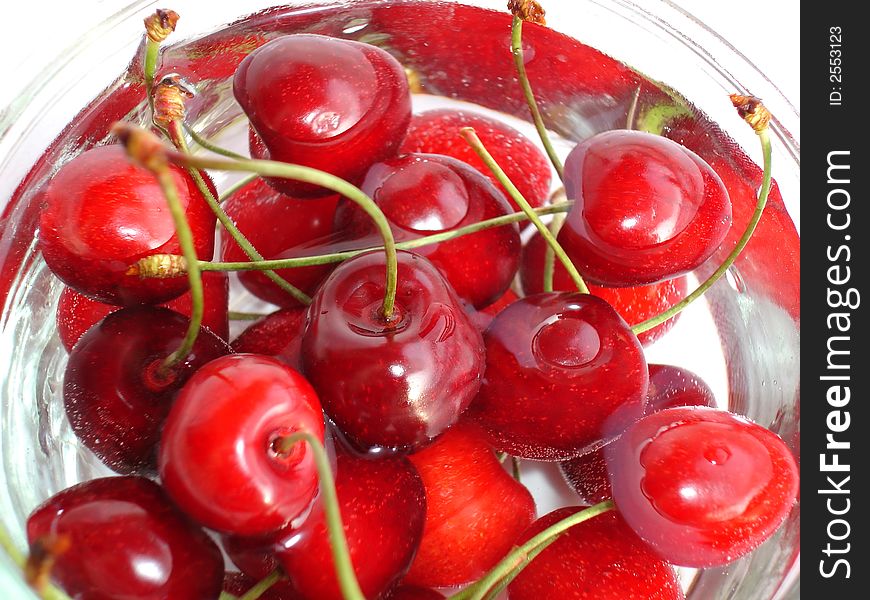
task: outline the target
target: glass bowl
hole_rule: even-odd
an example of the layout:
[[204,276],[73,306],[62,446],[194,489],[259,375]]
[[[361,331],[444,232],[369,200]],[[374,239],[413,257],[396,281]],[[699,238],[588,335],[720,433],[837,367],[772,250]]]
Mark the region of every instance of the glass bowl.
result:
[[[527,67],[548,126],[563,154],[577,141],[601,130],[623,127],[631,100],[639,89],[638,115],[664,105],[684,107],[689,116],[666,123],[665,133],[691,147],[715,167],[732,193],[737,237],[751,212],[760,179],[757,138],[729,104],[728,93],[745,92],[761,97],[774,114],[772,129],[775,188],[761,227],[728,276],[683,315],[677,327],[647,350],[651,362],[673,362],[699,373],[712,386],[722,404],[777,432],[799,457],[799,118],[792,105],[761,72],[714,32],[668,2],[633,3],[619,0],[580,0],[548,6],[549,29],[525,28]],[[45,269],[35,245],[39,188],[62,163],[105,139],[114,120],[145,122],[141,65],[141,19],[154,9],[151,2],[134,2],[103,21],[32,81],[0,116],[0,504],[0,519],[18,548],[26,548],[22,523],[40,501],[78,481],[110,472],[73,437],[64,414],[60,388],[66,356],[55,331],[54,312],[62,284]],[[235,66],[248,52],[278,34],[300,31],[342,36],[380,45],[405,63],[420,86],[414,110],[471,101],[534,137],[509,57],[509,18],[500,1],[453,2],[362,0],[351,2],[298,2],[274,8],[269,2],[246,2],[246,14],[225,4],[178,0],[171,7],[183,15],[179,30],[168,41],[160,73],[177,72],[196,85],[197,95],[188,105],[188,119],[196,130],[223,145],[244,151],[244,122],[232,97],[230,80]],[[755,552],[723,568],[681,572],[690,600],[798,598],[799,594],[799,504],[778,532]],[[540,515],[572,499],[551,465],[529,464],[524,481],[534,490]],[[0,587],[5,598],[33,598],[15,565],[0,551]],[[727,248],[697,271],[703,279],[727,254]],[[234,179],[219,173],[214,176],[219,190]],[[592,53],[575,39],[601,51]]]

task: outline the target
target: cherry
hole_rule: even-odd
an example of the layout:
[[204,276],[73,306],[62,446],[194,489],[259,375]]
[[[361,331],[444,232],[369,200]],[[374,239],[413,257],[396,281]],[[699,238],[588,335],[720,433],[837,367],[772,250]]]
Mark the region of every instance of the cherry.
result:
[[482,332],[486,330],[496,315],[519,298],[513,290],[508,289],[498,300],[478,311],[470,306],[466,306],[466,310],[476,327]]
[[[605,300],[631,325],[636,325],[660,314],[679,302],[688,294],[688,283],[685,275],[647,285],[615,288],[587,284],[591,293]],[[543,292],[543,278],[546,247],[546,242],[537,231],[523,247],[519,272],[524,293],[528,295]],[[645,347],[659,339],[675,325],[680,315],[680,313],[653,328],[638,334],[638,338]],[[554,264],[553,283],[553,291],[572,291],[577,288],[564,267],[557,259]]]
[[[64,287],[60,295],[56,316],[59,337],[66,350],[70,351],[81,336],[92,326],[110,313],[116,311],[119,307],[93,300],[69,287]],[[228,303],[229,295],[229,282],[226,273],[218,272],[203,272],[202,276],[204,300],[203,326],[226,341],[229,337]],[[192,306],[189,292],[163,305],[190,318]]]
[[301,342],[304,371],[319,394],[325,411],[352,443],[363,449],[382,447],[408,449],[425,444],[456,421],[478,391],[483,370],[483,342],[479,333],[465,314],[455,293],[433,265],[424,258],[408,252],[398,252],[398,288],[393,319],[388,322],[383,318],[382,307],[385,290],[385,254],[372,251],[347,260],[332,273],[318,291],[309,310],[309,322]]
[[597,134],[572,149],[565,163],[565,187],[568,198],[575,201],[557,238],[581,273],[592,283],[616,287],[646,285],[683,274],[703,263],[718,247],[729,230],[731,219],[731,203],[722,181],[709,165],[690,150],[666,138],[638,131],[618,130]]
[[[504,196],[485,178],[469,166],[452,158],[436,155],[411,154],[373,164],[360,188],[376,202],[387,218],[398,242],[452,230],[487,219],[509,214],[511,210]],[[461,298],[480,308],[497,300],[509,287],[519,265],[520,239],[516,224],[484,230],[447,241],[414,249],[416,253],[429,259],[444,275]],[[360,237],[375,232],[370,217],[353,203],[344,200],[336,211],[335,228],[349,236]]]
[[272,358],[249,354],[237,354],[219,358],[200,368],[183,387],[167,418],[159,450],[159,472],[167,492],[179,506],[198,521],[213,529],[245,535],[259,535],[279,530],[306,509],[317,491],[317,475],[312,452],[303,442],[285,450],[280,443],[295,432],[308,432],[323,440],[324,426],[320,404],[312,388],[301,375]]
[[[223,587],[223,591],[233,595],[239,597],[248,592],[251,588],[257,584],[259,580],[248,576],[239,572],[226,572],[224,578]],[[291,583],[285,580],[280,580],[275,583],[259,597],[259,600],[298,600],[298,596],[293,588]]]
[[302,366],[301,346],[307,311],[305,307],[278,310],[261,319],[244,330],[231,344],[234,351],[238,353],[252,353],[273,356],[295,370],[301,372]]
[[710,408],[676,407],[647,415],[635,423],[616,441],[604,449],[615,502],[630,527],[667,561],[680,566],[705,567],[724,565],[753,550],[776,530],[791,509],[797,494],[798,470],[792,453],[781,439],[772,432],[738,415]]
[[155,451],[163,424],[178,391],[191,375],[204,364],[231,351],[225,342],[206,329],[201,329],[193,349],[184,361],[165,373],[160,372],[162,363],[180,345],[186,334],[189,322],[183,315],[165,308],[143,306],[124,308],[110,314],[83,334],[70,353],[64,376],[63,394],[66,413],[72,429],[79,439],[109,467],[120,473],[150,473],[156,468]]
[[408,457],[419,471],[426,490],[427,504],[426,521],[419,550],[405,579],[409,583],[429,587],[448,587],[468,583],[480,577],[497,563],[513,546],[517,538],[535,519],[535,503],[529,491],[506,472],[488,444],[485,435],[473,424],[460,423],[449,429],[430,445]]
[[514,211],[520,210],[470,146],[460,136],[459,131],[464,127],[473,127],[481,140],[521,193],[533,207],[541,206],[548,199],[552,175],[549,160],[529,139],[508,125],[483,115],[461,110],[440,109],[425,112],[413,117],[405,140],[400,149],[401,153],[422,153],[447,155],[470,165],[489,178],[508,199]]
[[[648,364],[649,378],[648,399],[645,414],[650,414],[668,408],[680,406],[699,406],[716,407],[716,398],[706,383],[695,374],[685,369],[669,365]],[[596,504],[612,496],[603,448],[560,463],[559,467],[568,484],[575,490],[582,501],[589,504]]]
[[522,298],[501,311],[484,334],[486,349],[486,370],[480,391],[468,411],[468,416],[483,426],[495,447],[512,455],[539,460],[557,461],[577,456],[601,444],[643,413],[648,382],[647,368],[641,345],[626,324],[606,302],[589,294],[547,293]]
[[71,545],[68,550],[54,557],[52,576],[70,596],[84,600],[108,600],[120,598],[135,598],[145,600],[213,600],[219,596],[224,569],[222,554],[210,537],[175,508],[158,485],[147,479],[136,476],[118,476],[91,480],[61,491],[34,510],[27,519],[27,534],[30,544],[52,537],[66,537]]
[[[156,178],[149,170],[132,164],[120,145],[91,148],[65,164],[42,190],[43,207],[40,218],[39,245],[48,266],[63,282],[85,295],[102,302],[121,305],[162,303],[183,294],[189,284],[186,278],[144,279],[126,273],[129,267],[144,257],[156,254],[183,254],[165,197]],[[197,256],[204,261],[213,257],[215,217],[197,189],[194,180],[184,169],[172,165],[171,172],[194,237]],[[205,176],[212,192],[216,193],[209,179]]]
[[[255,158],[267,158],[321,169],[353,183],[358,182],[371,164],[395,154],[406,132],[411,116],[411,104],[407,80],[402,65],[385,51],[369,44],[310,34],[296,34],[277,38],[255,50],[240,64],[234,76],[233,87],[235,97],[251,121],[251,138],[259,137],[262,143],[253,140],[250,151]],[[269,179],[270,186],[291,196],[312,198],[332,193],[316,186],[288,180]]]
[[[649,600],[682,600],[684,595],[674,569],[649,549],[625,523],[620,515],[612,511],[597,516],[570,528],[526,566],[510,584],[508,589],[510,600],[539,600],[543,598],[558,598],[562,600],[623,600],[629,598]],[[522,536],[518,543],[524,543],[553,524],[583,509],[577,507],[566,507],[552,512],[536,521]]]
[[[317,248],[317,240],[324,243],[332,233],[332,224],[338,197],[332,196],[316,200],[299,200],[282,194],[269,187],[263,179],[256,179],[230,196],[223,204],[223,208],[236,226],[264,258],[271,259],[296,257],[319,252],[302,247],[313,244]],[[297,300],[258,271],[245,271],[238,273],[239,281],[255,296],[277,305],[287,307],[300,306]],[[279,275],[309,296],[336,265],[327,264],[314,266],[277,270]],[[238,244],[228,235],[223,235],[221,243],[222,260],[230,262],[245,262],[250,260]]]

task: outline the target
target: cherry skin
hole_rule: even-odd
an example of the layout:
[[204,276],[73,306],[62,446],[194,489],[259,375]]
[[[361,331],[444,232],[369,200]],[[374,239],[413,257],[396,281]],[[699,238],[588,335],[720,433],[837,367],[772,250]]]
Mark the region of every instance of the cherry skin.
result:
[[108,466],[119,473],[153,473],[156,467],[156,449],[164,421],[178,392],[191,375],[207,362],[232,352],[227,344],[208,330],[201,329],[191,353],[184,361],[165,373],[161,373],[162,362],[182,344],[190,320],[180,314],[165,308],[143,306],[124,308],[110,314],[84,334],[70,353],[64,376],[63,393],[65,410],[72,429],[78,438]]
[[[166,199],[155,177],[149,170],[132,164],[120,145],[91,148],[65,164],[42,190],[43,208],[40,217],[39,244],[47,265],[63,282],[85,295],[102,302],[119,305],[160,303],[181,295],[188,287],[187,278],[145,279],[126,274],[128,268],[142,258],[156,254],[182,254]],[[192,177],[182,168],[171,166],[170,170],[195,241],[196,254],[202,260],[210,260],[213,256],[215,217],[198,190]],[[216,193],[207,176],[206,180],[212,192]]]
[[464,127],[472,127],[480,139],[526,200],[534,207],[540,206],[548,199],[552,175],[550,163],[538,147],[518,131],[501,122],[483,115],[461,110],[439,109],[425,112],[413,117],[405,140],[400,149],[401,153],[421,153],[446,155],[464,162],[486,176],[508,199],[514,212],[520,210],[488,168],[461,136],[459,131]]
[[[223,204],[223,208],[236,226],[264,258],[271,259],[288,258],[319,253],[307,246],[319,247],[318,241],[325,241],[332,233],[332,225],[338,197],[332,196],[315,200],[301,200],[284,195],[274,190],[262,179],[256,179],[233,194]],[[300,306],[297,300],[270,280],[261,271],[239,271],[239,280],[252,294],[268,302],[285,307]],[[335,266],[335,264],[277,270],[279,275],[308,295],[313,294],[317,287]],[[221,255],[223,260],[229,262],[245,262],[250,260],[238,244],[228,235],[224,234],[221,240]]]
[[[599,286],[586,282],[590,292],[606,301],[631,325],[636,325],[660,314],[679,302],[688,295],[688,283],[685,275],[647,285],[614,288]],[[543,292],[543,275],[547,242],[536,232],[523,247],[519,272],[524,294],[529,295]],[[676,324],[681,312],[653,328],[638,334],[638,338],[644,346],[650,345],[669,331]],[[575,291],[576,287],[568,272],[557,259],[554,264],[553,291]]]
[[[93,300],[66,286],[60,294],[56,316],[56,321],[60,340],[68,352],[88,329],[110,313],[116,311],[120,307]],[[225,272],[202,272],[204,300],[204,309],[202,325],[224,340],[229,338],[228,302],[229,298],[229,281]],[[190,318],[192,307],[190,294],[188,292],[175,299],[162,305]]]
[[395,312],[389,324],[383,317],[382,306],[385,290],[385,254],[379,251],[359,255],[346,261],[334,271],[317,292],[309,309],[307,327],[301,343],[304,371],[321,398],[326,413],[355,446],[364,450],[376,447],[410,449],[426,443],[457,421],[478,390],[483,370],[483,341],[479,332],[467,317],[456,294],[433,265],[424,258],[408,252],[398,252],[398,289]]
[[299,307],[279,310],[270,314],[251,325],[232,341],[231,346],[236,353],[251,353],[272,356],[298,372],[302,372],[302,360],[301,351],[302,337],[306,320],[307,308]]
[[559,241],[583,276],[594,284],[616,287],[646,285],[686,273],[704,262],[718,247],[729,230],[731,222],[731,203],[722,181],[709,165],[691,151],[666,138],[638,131],[619,130],[597,134],[575,147],[565,161],[565,187],[568,198],[575,201],[558,236]]
[[780,438],[767,429],[729,412],[700,407],[676,407],[653,413],[636,422],[617,440],[604,449],[615,503],[629,526],[663,558],[676,566],[707,567],[724,565],[753,550],[777,529],[793,506],[798,488],[798,470],[792,453]]
[[27,534],[30,544],[56,536],[68,537],[70,545],[68,550],[56,556],[51,572],[53,578],[71,597],[84,600],[110,600],[120,598],[135,598],[145,600],[214,600],[220,593],[224,569],[222,553],[209,536],[174,507],[160,487],[150,480],[136,476],[118,476],[91,480],[61,491],[34,510],[27,520]]
[[496,315],[519,298],[516,293],[509,289],[497,300],[493,303],[478,311],[471,306],[466,305],[466,311],[477,328],[482,332],[486,330]]
[[[446,156],[411,154],[373,164],[360,187],[384,212],[398,241],[406,241],[433,234],[449,231],[487,219],[505,215],[512,212],[504,196],[482,175],[462,162]],[[486,230],[451,240],[416,248],[414,252],[429,259],[442,273],[461,298],[480,308],[497,300],[508,288],[518,268],[520,248],[519,230],[515,224]],[[360,237],[374,232],[371,218],[355,204],[344,200],[336,210],[335,229],[353,237]]]
[[323,441],[324,425],[320,404],[314,391],[303,377],[273,358],[249,354],[236,354],[217,359],[200,368],[185,384],[167,418],[159,450],[159,472],[166,491],[182,509],[202,524],[216,530],[244,535],[261,535],[281,529],[308,507],[317,491],[317,473],[312,452],[306,443],[298,443],[288,450],[281,448],[281,441],[296,432],[308,432]]
[[[353,183],[358,183],[371,164],[394,155],[406,133],[411,116],[411,101],[406,75],[400,63],[384,50],[368,44],[311,34],[296,34],[277,38],[255,50],[239,66],[233,80],[234,95],[251,121],[251,151],[253,158],[267,158],[321,169]],[[279,191],[295,197],[316,197],[332,194],[323,188],[291,180],[269,179],[269,183]]]
[[518,536],[531,524],[535,517],[535,503],[529,491],[505,471],[482,432],[473,424],[461,422],[448,430],[427,447],[408,457],[419,471],[426,489],[427,505],[426,521],[419,550],[404,582],[427,587],[447,587],[465,584],[480,578],[512,548]]
[[486,369],[481,389],[468,411],[468,417],[482,426],[496,448],[518,457],[550,461],[572,458],[601,445],[642,414],[646,400],[648,373],[641,345],[620,316],[603,300],[587,294],[549,293],[521,298],[497,315],[483,336],[486,346]]
[[[674,568],[660,559],[625,523],[620,515],[612,511],[594,517],[570,528],[526,566],[509,585],[508,594],[511,600],[539,600],[545,598],[558,598],[562,600],[623,600],[629,598],[649,600],[683,600],[684,596]],[[518,543],[524,543],[550,526],[580,511],[581,507],[565,507],[552,512],[536,521],[522,536]]]

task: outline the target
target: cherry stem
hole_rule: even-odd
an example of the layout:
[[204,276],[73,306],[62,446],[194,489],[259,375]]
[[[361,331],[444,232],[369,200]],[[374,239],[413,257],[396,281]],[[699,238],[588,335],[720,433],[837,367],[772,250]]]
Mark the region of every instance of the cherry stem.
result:
[[238,181],[225,189],[220,195],[217,202],[223,203],[235,193],[255,180],[259,178],[259,176],[255,174],[251,174],[242,178]]
[[[552,247],[548,244],[545,250],[543,273],[543,292],[552,292],[555,269],[555,253]],[[564,213],[555,214],[549,226],[549,230],[554,238],[557,236],[564,220]]]
[[508,586],[519,574],[525,567],[529,563],[554,542],[559,538],[555,537],[550,540],[541,544],[534,550],[530,551],[526,560],[515,568],[498,583],[484,598],[484,600],[497,600]]
[[327,454],[323,446],[315,436],[307,432],[297,432],[279,440],[276,451],[286,453],[298,442],[307,442],[314,454],[315,463],[318,471],[320,486],[320,492],[323,502],[327,527],[336,575],[344,600],[365,600],[354,572],[340,511],[334,479]]
[[[24,570],[28,561],[24,555],[14,543],[8,531],[2,523],[0,523],[0,547],[4,550],[7,555],[20,569]],[[42,590],[36,590],[44,600],[70,600],[69,596],[61,590],[49,582]]]
[[699,298],[722,277],[733,264],[746,246],[751,238],[761,218],[768,199],[771,183],[772,149],[768,129],[765,128],[757,132],[762,148],[764,165],[762,184],[753,214],[743,234],[731,252],[722,264],[696,289],[681,301],[662,313],[647,320],[633,326],[632,331],[637,335],[651,329],[673,317]]
[[568,272],[577,289],[582,293],[590,293],[588,288],[574,265],[554,236],[489,152],[475,132],[472,127],[464,127],[459,131],[462,136],[495,176],[510,196],[532,222],[553,250],[555,254]]
[[194,156],[171,152],[167,152],[168,159],[173,163],[191,167],[255,173],[265,177],[275,177],[296,180],[326,188],[341,195],[358,204],[371,218],[383,239],[386,256],[386,278],[385,293],[382,309],[382,315],[387,322],[392,321],[396,297],[398,264],[396,243],[388,221],[383,213],[374,201],[361,190],[348,182],[327,172],[304,166],[267,160],[238,159],[232,160]]
[[257,600],[277,582],[282,579],[283,574],[279,569],[275,569],[238,598],[238,600]]
[[228,319],[235,321],[254,321],[267,316],[266,314],[260,313],[255,313],[235,311],[228,311]]
[[143,69],[146,95],[152,113],[154,108],[152,91],[159,57],[160,42],[155,41],[146,36],[146,42]]
[[561,534],[570,528],[594,517],[614,509],[615,505],[611,499],[603,502],[571,515],[552,525],[512,551],[506,556],[478,582],[467,588],[449,597],[449,600],[484,600],[494,587],[508,577],[512,578],[519,574],[543,548],[553,542]]
[[511,457],[511,462],[512,476],[517,482],[521,482],[521,467],[520,462],[518,458],[514,456]]
[[224,156],[228,158],[237,159],[243,159],[248,158],[242,155],[221,147],[202,137],[189,125],[185,123],[183,126],[185,131],[189,134],[192,140],[199,146],[216,154]]
[[[223,227],[249,258],[253,260],[262,260],[263,257],[236,226],[222,208],[207,186],[198,168],[188,167],[188,171],[193,178],[199,190]],[[302,304],[308,306],[311,302],[311,298],[272,270],[267,270],[264,275]],[[189,149],[184,138],[181,122],[177,120],[173,120],[169,123],[168,132],[171,140],[182,154],[190,155]]]
[[639,84],[633,94],[632,99],[627,112],[626,123],[626,129],[633,130],[635,122],[637,109],[641,90],[641,86]]
[[564,176],[564,167],[550,140],[544,121],[538,106],[526,71],[522,43],[522,34],[523,20],[515,15],[512,22],[511,48],[520,84],[535,126],[546,152],[561,180]]

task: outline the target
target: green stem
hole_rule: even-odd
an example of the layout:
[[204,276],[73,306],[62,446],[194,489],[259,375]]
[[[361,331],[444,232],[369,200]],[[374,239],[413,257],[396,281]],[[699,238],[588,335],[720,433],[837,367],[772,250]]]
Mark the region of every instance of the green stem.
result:
[[510,573],[500,580],[484,598],[484,600],[497,600],[510,583],[515,579],[526,566],[534,560],[537,556],[559,538],[555,537],[543,543],[529,553],[526,559],[519,565],[513,569]]
[[537,214],[489,152],[472,128],[466,126],[459,131],[463,137],[495,176],[511,197],[529,218],[553,250],[555,254],[568,272],[577,289],[582,293],[589,293],[588,288],[574,265],[553,235]]
[[221,147],[200,136],[192,127],[185,123],[184,125],[184,129],[190,136],[193,141],[201,147],[214,153],[228,158],[237,159],[245,159],[247,157]]
[[521,467],[520,462],[518,458],[514,456],[511,457],[512,476],[517,482],[521,482]]
[[334,563],[335,571],[344,600],[366,600],[358,584],[351,560],[339,507],[335,484],[328,457],[320,441],[310,433],[304,432],[299,432],[282,439],[277,451],[286,452],[297,443],[305,441],[314,453],[314,458],[318,472],[320,484],[320,492],[323,502],[329,539]]
[[[552,247],[548,244],[545,250],[543,276],[544,276],[543,287],[543,292],[552,292],[555,269],[555,253]],[[549,230],[554,238],[557,236],[562,225],[564,218],[564,214],[556,214],[553,218],[549,226]]]
[[143,68],[146,96],[151,113],[153,114],[153,97],[152,92],[159,56],[160,43],[152,40],[146,36],[146,43]]
[[746,246],[751,238],[763,214],[768,198],[771,185],[772,161],[772,150],[768,130],[764,129],[758,133],[762,148],[764,164],[762,185],[753,214],[743,234],[732,251],[725,260],[706,281],[681,301],[662,313],[632,327],[632,331],[637,335],[651,329],[673,317],[699,298],[722,277],[733,264]]
[[[383,246],[313,256],[271,260],[243,262],[222,262],[200,261],[200,268],[204,271],[238,271],[294,268],[334,263],[343,261],[363,253],[384,250]],[[453,239],[483,230],[527,220],[528,216],[520,211],[510,214],[478,222],[453,230],[398,243],[395,246],[397,250],[409,250]],[[533,210],[538,215],[554,214],[567,211],[572,205],[571,201],[537,208]]]
[[258,582],[244,594],[237,599],[240,600],[258,600],[263,594],[283,577],[282,571],[275,569],[264,578]]
[[571,515],[549,527],[512,551],[504,558],[478,582],[462,591],[449,597],[449,600],[483,600],[495,586],[507,577],[515,577],[530,561],[537,554],[537,550],[543,545],[551,543],[556,537],[571,527],[615,508],[613,500],[608,500]]
[[538,107],[530,84],[525,66],[522,42],[522,34],[523,20],[514,15],[512,25],[511,47],[520,84],[541,141],[550,160],[562,180],[564,173],[564,167],[550,140],[543,118]]
[[[2,523],[0,523],[0,546],[14,563],[22,570],[25,568],[27,560],[23,554],[14,543],[8,531]],[[40,597],[46,600],[70,600],[70,597],[60,589],[49,583],[41,592]]]
[[220,195],[218,199],[218,202],[222,203],[232,196],[236,192],[250,183],[259,178],[259,176],[255,174],[251,174],[242,178],[238,181],[225,189]]
[[219,596],[218,600],[239,600],[237,596],[228,592],[224,591],[222,591]]
[[267,316],[266,314],[260,313],[254,313],[235,311],[228,311],[228,319],[232,321],[254,321]]

